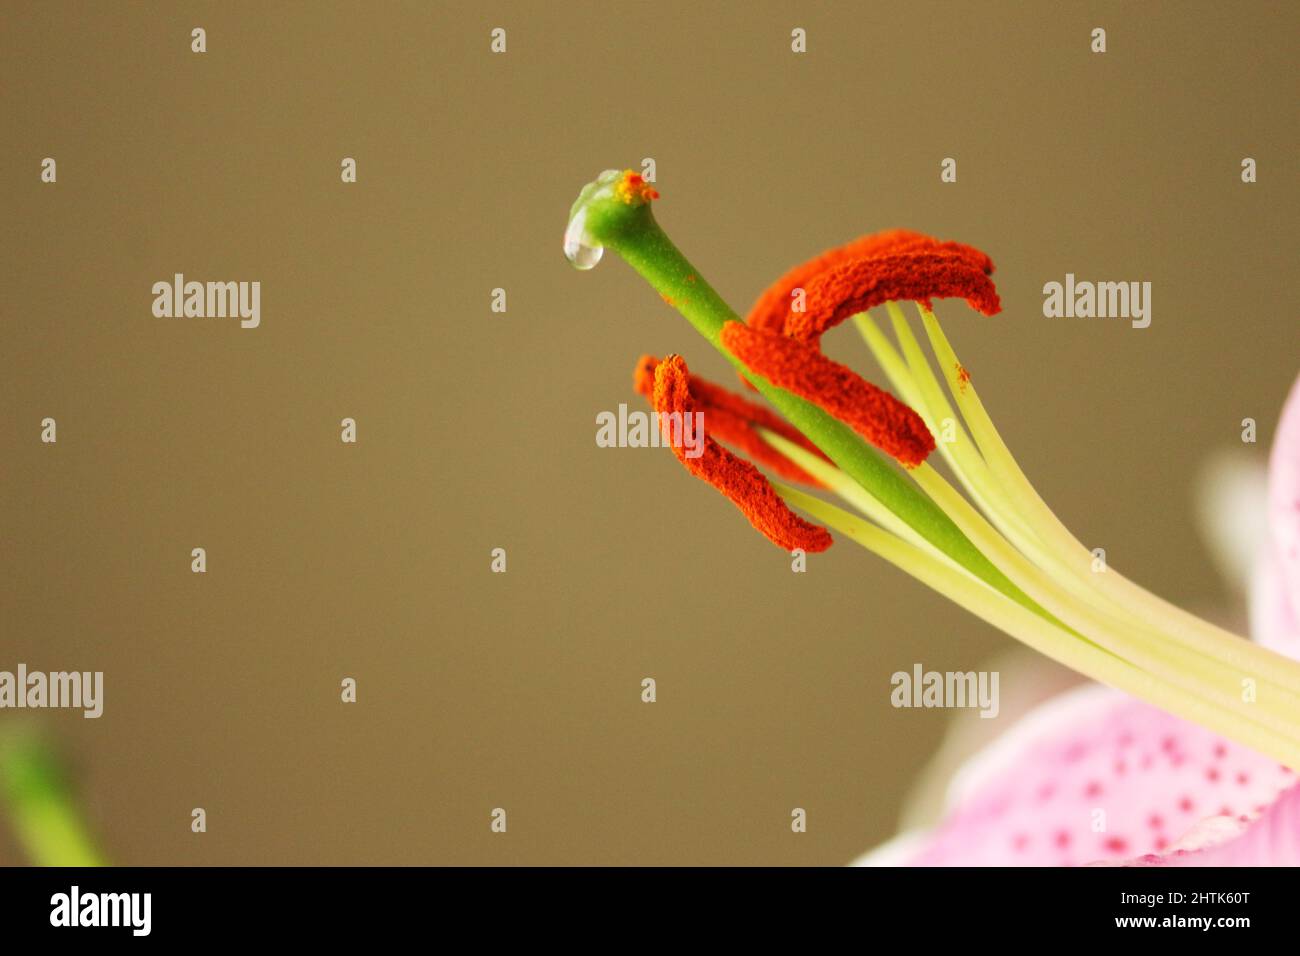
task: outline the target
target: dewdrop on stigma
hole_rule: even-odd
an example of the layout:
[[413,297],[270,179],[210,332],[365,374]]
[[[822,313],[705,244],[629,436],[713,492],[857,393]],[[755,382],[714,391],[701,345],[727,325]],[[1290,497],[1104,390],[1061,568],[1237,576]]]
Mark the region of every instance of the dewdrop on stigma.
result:
[[570,220],[564,236],[564,254],[574,268],[584,271],[592,268],[600,262],[604,251],[603,246],[588,243],[585,231],[586,209],[582,208]]
[[566,257],[575,268],[583,271],[591,269],[600,262],[604,252],[603,246],[591,240],[586,230],[587,209],[594,200],[606,198],[612,195],[614,185],[621,175],[619,170],[609,169],[601,173],[595,180],[584,187],[572,207],[564,238],[564,252]]
[[572,265],[579,270],[589,270],[602,260],[605,245],[593,238],[590,226],[596,225],[598,235],[601,222],[609,222],[609,204],[623,208],[644,206],[660,194],[639,175],[631,170],[608,169],[601,173],[595,180],[584,187],[572,207],[564,238],[564,254]]

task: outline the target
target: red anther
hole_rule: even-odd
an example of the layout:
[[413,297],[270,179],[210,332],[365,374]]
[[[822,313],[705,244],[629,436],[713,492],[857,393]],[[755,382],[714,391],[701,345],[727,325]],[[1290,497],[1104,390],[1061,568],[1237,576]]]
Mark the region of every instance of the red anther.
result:
[[[757,431],[759,427],[775,432],[822,459],[829,461],[823,453],[799,431],[770,410],[717,385],[692,374],[688,383],[697,410],[703,412],[706,431],[744,453],[747,457],[767,467],[785,479],[817,487],[825,487],[822,483],[765,441]],[[635,391],[652,401],[655,370],[659,361],[651,355],[643,355],[638,362],[634,375]]]
[[[755,466],[731,453],[706,436],[704,452],[697,458],[688,458],[683,444],[672,444],[673,451],[688,471],[710,483],[733,502],[745,515],[753,526],[780,547],[788,551],[798,548],[810,553],[824,551],[834,542],[826,528],[809,523],[794,513]],[[676,413],[685,416],[696,411],[687,365],[680,356],[670,355],[655,368],[652,402],[654,409],[662,415]],[[670,429],[664,429],[664,436],[671,444],[673,436]]]
[[814,345],[773,333],[756,330],[738,322],[727,322],[720,335],[723,346],[750,369],[777,385],[815,404],[851,427],[878,448],[908,466],[918,466],[935,448],[934,439],[918,413],[889,393],[863,379],[850,369],[825,357]]
[[[820,326],[820,333],[855,312],[895,299],[917,299],[921,302],[958,295],[989,316],[1001,308],[989,277],[993,270],[993,260],[975,247],[956,242],[947,242],[905,229],[890,229],[865,236],[817,256],[785,273],[758,298],[745,321],[751,328],[790,333],[811,324],[801,317],[814,310],[815,298],[820,312],[836,309],[830,294],[843,285],[827,287],[823,278],[852,265],[862,280],[873,281],[872,290],[893,290],[898,294],[877,298],[871,294],[862,301],[872,300]],[[792,292],[802,288],[807,295],[806,312],[792,312]],[[868,259],[887,260],[870,267],[861,261]]]
[[992,282],[967,254],[936,249],[883,256],[871,256],[845,261],[820,274],[806,286],[805,311],[789,311],[783,330],[787,336],[807,341],[816,341],[826,331],[850,316],[890,301],[903,300],[919,301],[928,309],[932,298],[963,297],[971,307],[989,316],[1000,312],[1000,300]]

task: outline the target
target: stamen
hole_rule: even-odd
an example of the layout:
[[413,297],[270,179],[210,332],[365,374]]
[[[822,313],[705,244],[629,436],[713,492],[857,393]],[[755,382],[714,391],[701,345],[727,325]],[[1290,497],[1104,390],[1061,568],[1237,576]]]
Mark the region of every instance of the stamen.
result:
[[867,257],[845,261],[811,280],[806,289],[806,310],[789,312],[784,327],[785,335],[806,341],[815,341],[825,332],[850,316],[892,300],[914,300],[929,310],[931,297],[963,297],[970,306],[986,315],[992,315],[1000,311],[1000,300],[993,283],[968,253],[943,250],[928,250],[895,255]]
[[[845,245],[829,250],[789,271],[767,289],[752,307],[745,321],[750,327],[773,332],[785,331],[787,318],[791,313],[791,294],[797,287],[806,289],[819,276],[847,263],[863,259],[927,252],[948,253],[965,259],[972,269],[987,275],[995,270],[990,258],[978,249],[956,242],[941,242],[929,236],[909,230],[894,229],[864,236]],[[942,292],[934,289],[923,295],[942,296]]]
[[[824,454],[800,432],[772,411],[695,375],[689,377],[689,387],[697,410],[704,413],[707,433],[717,437],[743,452],[749,458],[767,466],[783,478],[820,488],[826,486],[810,473],[792,461],[762,437],[758,429],[763,428],[776,433],[830,464]],[[633,374],[635,390],[648,400],[652,400],[655,374],[659,361],[651,355],[642,355]]]
[[[756,467],[728,451],[706,435],[704,452],[697,458],[687,457],[681,434],[673,436],[670,429],[664,428],[664,437],[672,446],[675,455],[691,473],[707,481],[730,499],[745,515],[753,526],[780,547],[788,551],[799,547],[809,553],[824,551],[834,542],[826,529],[808,522],[795,514]],[[696,410],[687,367],[681,356],[670,355],[656,367],[652,401],[654,409],[662,415],[676,413],[684,420]]]
[[739,322],[728,322],[722,327],[721,342],[734,356],[755,372],[774,384],[810,401],[850,426],[875,446],[907,466],[918,466],[936,448],[933,436],[918,413],[892,395],[860,377],[850,369],[825,357],[815,346],[783,336],[753,329]]

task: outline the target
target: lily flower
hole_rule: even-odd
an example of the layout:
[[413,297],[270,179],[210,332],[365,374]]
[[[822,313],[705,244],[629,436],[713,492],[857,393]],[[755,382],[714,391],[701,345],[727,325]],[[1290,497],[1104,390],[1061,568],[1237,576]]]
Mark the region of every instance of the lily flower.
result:
[[[709,452],[694,462],[674,447],[684,466],[722,491],[762,533],[783,549],[829,546],[831,531],[888,561],[979,617],[1063,665],[1272,762],[1300,769],[1300,662],[1217,627],[1153,595],[1095,557],[1051,512],[1007,448],[933,311],[933,299],[958,298],[986,317],[1000,311],[990,257],[972,247],[897,230],[866,236],[797,267],[764,292],[744,322],[666,235],[651,211],[658,194],[631,171],[609,170],[582,190],[570,213],[563,249],[574,266],[591,268],[609,248],[624,259],[770,402],[773,411],[692,380],[683,360],[675,356],[655,366],[650,394],[658,412],[705,411],[706,429],[787,480],[769,480],[753,465],[710,441]],[[888,392],[822,353],[822,336],[850,318],[893,388]],[[790,467],[801,469],[840,505],[786,482],[802,480]],[[935,360],[926,354],[900,303],[913,305]],[[894,334],[892,342],[870,313],[883,308]],[[931,463],[937,449],[955,483]],[[756,452],[755,434],[777,454]],[[781,415],[787,427],[773,427],[773,413]],[[946,441],[934,442],[942,424]]]

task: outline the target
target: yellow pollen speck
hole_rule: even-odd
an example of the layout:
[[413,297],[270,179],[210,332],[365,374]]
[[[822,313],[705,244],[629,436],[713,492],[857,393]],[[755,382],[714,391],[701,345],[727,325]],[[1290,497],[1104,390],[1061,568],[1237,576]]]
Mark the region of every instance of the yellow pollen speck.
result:
[[643,205],[659,197],[658,191],[645,181],[641,175],[631,170],[625,170],[615,189],[615,195],[627,205]]

